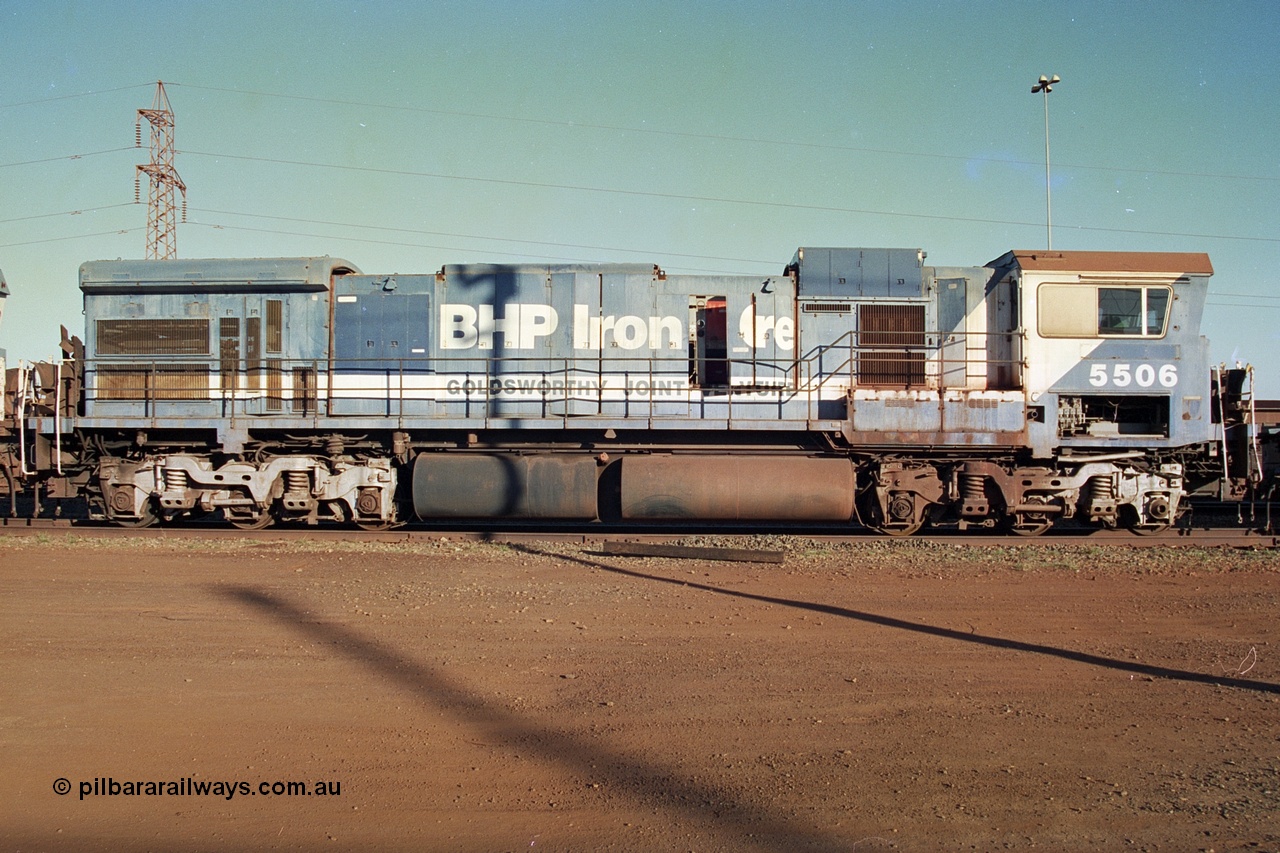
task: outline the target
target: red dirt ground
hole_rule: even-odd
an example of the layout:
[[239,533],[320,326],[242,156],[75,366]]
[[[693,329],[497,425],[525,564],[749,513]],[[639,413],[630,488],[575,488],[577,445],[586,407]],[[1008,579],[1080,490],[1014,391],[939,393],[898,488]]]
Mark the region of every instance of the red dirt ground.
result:
[[[1058,849],[1217,851],[1280,848],[1280,555],[1273,553],[1031,545],[1007,548],[876,542],[828,549],[793,541],[784,566],[600,556],[589,547],[116,539],[0,535],[0,661],[6,686],[0,695],[0,839],[8,850],[798,851]],[[329,795],[270,795],[272,782],[341,787]],[[228,783],[233,795],[187,793],[194,784]]]

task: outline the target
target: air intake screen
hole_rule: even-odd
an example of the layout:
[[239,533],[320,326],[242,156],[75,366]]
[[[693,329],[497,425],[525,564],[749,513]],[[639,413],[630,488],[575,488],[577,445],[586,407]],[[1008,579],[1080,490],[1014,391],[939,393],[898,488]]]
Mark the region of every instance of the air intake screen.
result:
[[266,300],[266,352],[272,354],[280,354],[282,350],[283,326],[283,302],[279,300]]
[[209,369],[207,365],[195,364],[171,364],[159,365],[132,364],[128,365],[100,366],[96,372],[96,396],[100,400],[201,400],[210,398]]
[[266,359],[266,410],[277,412],[282,410],[284,400],[283,393],[283,380],[284,376],[280,359]]
[[293,409],[295,413],[310,414],[315,412],[317,400],[315,371],[310,368],[295,368],[292,373],[293,377]]
[[205,319],[119,319],[115,320],[98,320],[96,324],[96,351],[98,355],[207,355],[209,351],[209,321]]
[[925,305],[896,305],[860,304],[859,309],[859,333],[858,372],[859,384],[866,385],[898,387],[923,386],[925,378]]

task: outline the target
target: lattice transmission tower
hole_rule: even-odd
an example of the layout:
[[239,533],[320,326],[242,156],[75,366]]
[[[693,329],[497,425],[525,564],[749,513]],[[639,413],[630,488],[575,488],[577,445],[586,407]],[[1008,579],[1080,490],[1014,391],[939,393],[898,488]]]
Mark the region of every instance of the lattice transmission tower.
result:
[[139,109],[135,123],[136,147],[142,147],[142,120],[146,120],[150,127],[150,163],[138,166],[135,175],[135,204],[140,200],[140,179],[143,172],[149,177],[147,247],[146,259],[173,259],[177,257],[176,228],[175,189],[182,192],[182,222],[186,221],[187,206],[186,187],[175,167],[174,116],[162,81],[158,83],[155,97],[151,109]]

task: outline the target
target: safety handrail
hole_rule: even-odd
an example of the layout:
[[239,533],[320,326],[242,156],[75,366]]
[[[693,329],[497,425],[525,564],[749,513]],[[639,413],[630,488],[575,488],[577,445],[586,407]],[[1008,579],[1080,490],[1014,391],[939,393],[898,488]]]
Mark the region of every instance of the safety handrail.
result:
[[[186,406],[219,401],[221,417],[260,415],[320,417],[320,405],[331,416],[376,414],[359,405],[359,400],[382,402],[381,416],[396,418],[432,416],[411,405],[411,396],[424,387],[415,377],[459,376],[459,387],[449,392],[466,405],[464,417],[477,417],[472,407],[482,403],[485,421],[496,416],[505,386],[495,388],[493,382],[520,377],[516,391],[530,391],[530,381],[539,394],[505,399],[507,403],[540,403],[542,416],[579,420],[591,414],[569,414],[574,401],[604,405],[617,399],[625,403],[628,416],[661,418],[659,383],[684,380],[680,390],[700,391],[704,403],[724,402],[731,421],[736,405],[749,393],[755,402],[770,394],[782,405],[803,398],[811,420],[823,391],[836,384],[842,391],[861,387],[943,391],[942,372],[977,365],[1017,365],[1016,359],[990,359],[982,349],[971,356],[943,358],[944,347],[967,344],[969,335],[934,336],[935,344],[859,345],[859,332],[850,329],[835,340],[788,359],[726,358],[727,382],[721,385],[690,384],[689,362],[683,358],[648,356],[609,358],[504,356],[480,358],[470,354],[427,359],[277,360],[272,364],[242,359],[233,367],[221,358],[153,360],[145,366],[124,357],[101,358],[86,363],[85,398],[91,403],[140,403],[145,417],[155,417],[159,406],[176,415]],[[872,355],[884,375],[906,376],[907,382],[859,383],[859,362]],[[302,389],[306,400],[292,412],[285,404],[300,391],[294,384],[301,368],[315,387]],[[384,380],[358,389],[342,379],[359,374],[384,376]],[[272,399],[277,405],[255,407],[254,401]],[[568,381],[576,374],[587,374],[591,381]],[[263,380],[268,371],[276,373],[275,382]],[[608,379],[621,376],[621,384],[610,384]],[[645,385],[632,382],[638,373]],[[916,369],[923,381],[914,383]]]

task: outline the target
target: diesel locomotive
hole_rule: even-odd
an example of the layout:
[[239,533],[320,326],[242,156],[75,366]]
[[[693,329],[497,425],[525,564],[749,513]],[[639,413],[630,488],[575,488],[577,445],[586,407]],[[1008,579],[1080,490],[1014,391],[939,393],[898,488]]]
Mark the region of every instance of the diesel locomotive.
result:
[[84,337],[63,331],[62,360],[9,369],[0,439],[1,490],[87,499],[90,516],[133,527],[217,513],[236,526],[339,522],[379,529],[419,519],[850,524],[905,536],[927,525],[1040,533],[1056,524],[1157,531],[1174,524],[1192,492],[1239,500],[1266,487],[1245,369],[1214,367],[1199,327],[1213,266],[1203,253],[1011,251],[980,267],[929,266],[919,249],[801,248],[777,276],[677,275],[643,264],[449,265],[432,274],[369,275],[337,258],[92,261],[80,267]]

